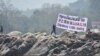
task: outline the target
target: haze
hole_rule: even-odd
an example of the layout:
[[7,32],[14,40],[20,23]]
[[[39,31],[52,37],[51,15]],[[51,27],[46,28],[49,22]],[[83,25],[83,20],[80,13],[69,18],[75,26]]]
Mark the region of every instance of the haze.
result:
[[[100,0],[0,0],[0,25],[2,25],[4,29],[4,32],[7,33],[13,31],[20,31],[24,33],[27,32],[44,32],[51,33],[52,27],[52,25],[56,23],[57,17],[59,13],[66,14],[66,15],[70,15],[82,17],[87,17],[89,22],[88,23],[87,29],[88,28],[100,28],[100,9],[99,11],[100,7]],[[57,32],[58,31],[57,33],[61,33],[63,30],[60,31],[58,28]],[[45,7],[44,5],[45,3]]]
[[55,4],[59,4],[64,5],[64,6],[69,4],[70,3],[77,1],[78,0],[12,0],[12,3],[14,6],[15,7],[22,10],[30,9],[41,8],[44,3]]

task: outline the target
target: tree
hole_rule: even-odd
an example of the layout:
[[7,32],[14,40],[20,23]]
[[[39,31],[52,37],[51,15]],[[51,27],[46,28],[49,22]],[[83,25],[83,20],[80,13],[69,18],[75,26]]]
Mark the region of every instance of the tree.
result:
[[26,29],[29,27],[27,25],[28,17],[22,14],[22,11],[19,10],[13,7],[13,6],[10,2],[10,0],[0,0],[0,9],[1,7],[0,12],[0,24],[4,26],[3,27],[5,31],[5,32],[16,31],[14,30],[18,31],[16,30],[24,32],[28,31]]
[[10,0],[9,1],[5,0],[0,0],[0,24],[4,26],[3,27],[5,31],[3,32],[8,32],[11,28],[9,27],[11,27],[8,21],[9,16],[7,15],[9,15],[9,11],[11,8],[11,4],[9,4],[9,2]]

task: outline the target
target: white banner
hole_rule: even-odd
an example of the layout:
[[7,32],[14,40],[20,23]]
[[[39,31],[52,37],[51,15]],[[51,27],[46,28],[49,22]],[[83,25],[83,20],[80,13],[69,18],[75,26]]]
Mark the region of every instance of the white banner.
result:
[[59,14],[58,17],[56,24],[56,27],[63,29],[65,29],[73,31],[82,32],[86,32],[87,26],[87,24],[88,18],[83,17],[73,16],[69,15]]

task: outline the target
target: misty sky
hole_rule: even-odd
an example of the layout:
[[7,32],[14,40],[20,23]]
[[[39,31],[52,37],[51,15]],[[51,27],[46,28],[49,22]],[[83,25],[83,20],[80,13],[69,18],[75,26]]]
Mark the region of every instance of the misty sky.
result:
[[64,6],[69,4],[70,3],[77,1],[78,0],[12,0],[13,5],[17,8],[23,10],[25,10],[29,8],[30,9],[40,8],[44,3],[57,4],[59,4],[64,5]]

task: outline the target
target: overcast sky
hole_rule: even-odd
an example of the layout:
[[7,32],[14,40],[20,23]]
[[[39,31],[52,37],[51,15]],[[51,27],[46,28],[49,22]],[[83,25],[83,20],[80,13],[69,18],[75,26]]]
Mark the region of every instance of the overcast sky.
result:
[[64,6],[69,4],[70,3],[77,1],[78,0],[12,0],[13,5],[17,8],[23,10],[25,10],[29,8],[30,9],[40,8],[44,3],[57,4],[59,4],[64,5]]

